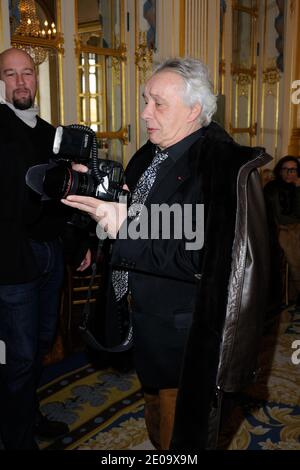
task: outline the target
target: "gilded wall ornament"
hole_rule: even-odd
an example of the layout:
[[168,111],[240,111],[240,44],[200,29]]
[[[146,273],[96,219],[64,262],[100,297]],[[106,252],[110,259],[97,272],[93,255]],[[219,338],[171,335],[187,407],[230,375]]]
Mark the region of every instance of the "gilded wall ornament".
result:
[[275,68],[266,68],[263,72],[263,82],[265,85],[265,94],[270,95],[276,95],[276,84],[280,82],[281,76],[279,71],[277,67],[273,67]]
[[148,47],[146,37],[146,32],[139,32],[139,43],[136,49],[135,56],[135,63],[140,73],[140,84],[145,83],[148,73],[152,70],[153,54],[153,49]]

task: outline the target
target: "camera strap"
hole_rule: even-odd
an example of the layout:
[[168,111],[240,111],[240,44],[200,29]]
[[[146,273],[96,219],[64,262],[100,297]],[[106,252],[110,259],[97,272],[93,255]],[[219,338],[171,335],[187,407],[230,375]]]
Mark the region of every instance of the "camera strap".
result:
[[122,352],[127,350],[132,347],[133,339],[133,330],[131,318],[131,312],[130,314],[128,330],[123,341],[118,345],[111,347],[107,347],[100,343],[98,339],[94,335],[89,327],[89,320],[91,316],[91,299],[93,290],[92,289],[96,274],[97,274],[97,268],[100,257],[101,251],[102,253],[103,240],[99,239],[95,260],[92,264],[92,273],[89,285],[86,302],[83,310],[81,324],[80,323],[79,328],[84,338],[86,343],[92,348],[99,351],[114,352]]

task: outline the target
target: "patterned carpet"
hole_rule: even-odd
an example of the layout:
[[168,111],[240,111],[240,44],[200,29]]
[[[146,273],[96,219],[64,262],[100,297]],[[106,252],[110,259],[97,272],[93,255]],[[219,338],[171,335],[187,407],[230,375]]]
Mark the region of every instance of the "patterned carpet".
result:
[[300,312],[293,309],[283,311],[278,321],[264,338],[263,350],[260,356],[260,371],[257,382],[252,386],[240,397],[238,406],[229,420],[230,424],[222,436],[221,447],[230,450],[300,450],[300,365],[292,364],[291,357],[293,352],[292,345],[293,341],[300,338]]
[[[143,400],[138,380],[134,372],[121,374],[112,369],[97,370],[90,364],[86,364],[54,379],[42,387],[39,392],[42,405],[42,411],[51,418],[66,422],[70,428],[70,433],[60,439],[39,442],[40,448],[50,450],[69,450],[73,449],[98,450],[153,449],[148,439],[143,416]],[[261,371],[256,384],[252,386],[239,398],[237,406],[221,438],[220,447],[224,449],[237,450],[262,450],[266,449],[293,450],[300,450],[300,365],[293,365],[291,361],[292,350],[291,346],[293,341],[300,338],[300,313],[290,309],[283,312],[278,321],[265,335],[263,351],[260,358]]]
[[143,400],[139,382],[134,372],[121,374],[114,370],[108,369],[100,371],[88,364],[54,380],[40,389],[39,394],[42,412],[51,419],[63,421],[69,425],[70,433],[57,440],[43,440],[39,441],[40,448],[50,450],[69,450],[73,449],[88,450],[96,449],[107,450],[134,448],[141,445],[148,446],[148,439],[143,416]]

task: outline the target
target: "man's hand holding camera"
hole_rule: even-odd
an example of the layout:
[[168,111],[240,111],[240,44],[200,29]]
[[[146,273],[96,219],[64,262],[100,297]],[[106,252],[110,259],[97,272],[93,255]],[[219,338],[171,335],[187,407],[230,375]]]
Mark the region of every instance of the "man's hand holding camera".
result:
[[96,133],[86,126],[71,125],[66,127],[60,126],[56,130],[53,147],[53,152],[56,157],[48,164],[41,164],[30,167],[26,175],[26,182],[29,187],[45,199],[56,199],[71,207],[87,213],[91,217],[99,224],[99,233],[111,238],[116,238],[117,234],[127,215],[127,208],[126,199],[129,195],[128,189],[124,182],[124,171],[121,163],[107,159],[102,159],[98,157]]
[[118,232],[122,224],[127,217],[127,205],[122,203],[102,201],[92,197],[71,195],[64,199],[61,202],[73,208],[78,209],[87,213],[98,223],[102,226],[102,227],[112,238],[116,238]]
[[[93,197],[84,196],[70,195],[66,199],[62,199],[61,202],[73,208],[78,209],[87,213],[108,233],[110,237],[115,238],[122,224],[127,217],[127,205],[123,203],[113,202],[109,202],[97,199]],[[84,173],[88,171],[87,167],[81,164],[72,164],[72,170]],[[128,191],[128,187],[123,184],[123,189]]]

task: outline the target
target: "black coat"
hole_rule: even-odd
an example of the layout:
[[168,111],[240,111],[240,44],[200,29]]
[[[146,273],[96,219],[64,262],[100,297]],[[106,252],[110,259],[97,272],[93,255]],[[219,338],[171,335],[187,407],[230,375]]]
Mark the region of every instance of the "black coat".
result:
[[19,119],[8,106],[0,104],[0,153],[1,157],[0,208],[1,225],[0,246],[0,284],[12,284],[32,281],[39,273],[28,241],[30,234],[30,230],[39,221],[42,214],[42,206],[38,197],[26,185],[25,176],[29,167],[36,164],[48,162],[52,155],[52,147],[55,131],[51,125],[39,118],[36,128],[32,129]]
[[[114,244],[112,264],[129,270],[129,281],[133,314],[135,365],[143,387],[147,389],[177,387],[185,342],[195,304],[196,284],[195,275],[198,271],[199,261],[199,251],[186,251],[185,246],[186,240],[144,240],[118,239]],[[155,204],[177,204],[181,207],[185,204],[193,204],[197,201],[201,202],[198,182],[192,176],[194,162],[190,160],[188,151],[175,164],[168,159],[164,163],[150,192],[145,205],[148,210]],[[131,160],[126,172],[127,182],[131,191],[153,156],[153,145],[147,142]]]
[[0,187],[0,213],[1,221],[0,244],[0,284],[15,284],[29,282],[33,280],[40,274],[30,246],[29,239],[44,241],[52,240],[62,236],[67,240],[66,249],[69,259],[74,259],[78,266],[87,249],[87,235],[82,229],[70,229],[67,223],[73,211],[66,207],[58,201],[41,202],[40,196],[34,192],[26,185],[25,176],[29,166],[48,162],[53,156],[53,142],[56,128],[37,116],[37,124],[33,129],[27,125],[6,105],[0,103],[0,150],[1,164]]
[[[217,266],[213,266],[214,272],[221,270],[222,274],[218,288],[219,294],[217,298],[209,297],[203,301],[217,303],[225,308],[226,290],[221,287],[228,282],[231,264],[227,262],[230,252],[234,233],[236,194],[236,178],[241,165],[252,158],[252,149],[239,147],[220,127],[213,123],[209,127],[204,138],[200,138],[173,166],[166,160],[160,171],[145,204],[148,209],[154,204],[188,204],[203,203],[205,208],[205,226],[210,223],[211,214],[218,214],[219,224],[205,241],[203,251],[186,251],[185,246],[186,240],[144,240],[118,239],[114,245],[112,263],[129,270],[129,278],[132,301],[135,338],[136,365],[139,376],[143,385],[150,388],[166,388],[178,386],[180,369],[187,332],[190,325],[196,297],[196,273],[202,273],[202,253],[208,243],[212,246],[224,246]],[[153,156],[153,146],[148,141],[129,162],[126,173],[129,189],[133,189],[138,179],[149,164]],[[214,202],[210,201],[214,192]],[[220,316],[219,307],[215,308]],[[218,187],[214,188],[217,181]]]
[[[172,446],[176,450],[195,450],[205,448],[208,440],[209,418],[217,387],[227,391],[237,391],[252,379],[255,368],[264,315],[268,268],[267,230],[262,192],[256,168],[268,162],[263,150],[237,145],[220,126],[212,122],[207,129],[204,139],[200,139],[180,158],[175,166],[158,177],[149,195],[146,206],[156,203],[179,203],[199,202],[204,204],[204,224],[205,232],[203,249],[197,252],[187,252],[184,248],[185,240],[117,240],[114,247],[112,261],[130,272],[130,285],[132,294],[135,332],[134,342],[137,371],[143,385],[149,388],[163,388],[178,386],[179,390]],[[131,160],[127,170],[129,187],[132,188],[151,160],[151,144],[147,143]],[[191,324],[191,306],[193,311]]]

